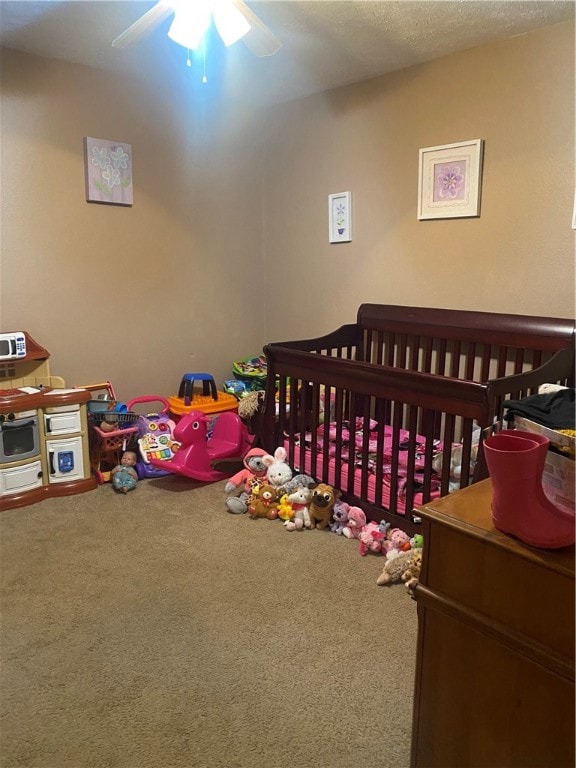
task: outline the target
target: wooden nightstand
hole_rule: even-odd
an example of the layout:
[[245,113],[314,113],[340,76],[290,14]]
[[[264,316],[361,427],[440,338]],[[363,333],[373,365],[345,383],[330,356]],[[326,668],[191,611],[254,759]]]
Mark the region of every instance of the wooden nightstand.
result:
[[575,768],[574,690],[574,548],[553,551],[537,550],[497,531],[491,523],[491,485],[489,479],[421,507],[424,540],[423,569],[416,591],[419,621],[411,764],[412,768]]

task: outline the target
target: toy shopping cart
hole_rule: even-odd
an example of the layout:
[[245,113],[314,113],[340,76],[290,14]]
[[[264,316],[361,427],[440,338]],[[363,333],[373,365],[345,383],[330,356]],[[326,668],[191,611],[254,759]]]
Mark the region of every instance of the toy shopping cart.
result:
[[92,470],[98,482],[102,483],[110,481],[110,472],[120,461],[121,456],[124,451],[133,446],[137,439],[137,428],[138,414],[128,410],[127,406],[117,401],[111,381],[78,387],[99,394],[87,402],[90,460]]

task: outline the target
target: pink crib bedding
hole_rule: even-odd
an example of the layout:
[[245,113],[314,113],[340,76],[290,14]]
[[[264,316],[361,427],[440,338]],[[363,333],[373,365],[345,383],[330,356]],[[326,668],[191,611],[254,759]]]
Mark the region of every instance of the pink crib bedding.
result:
[[[341,432],[340,455],[338,460],[337,428],[334,423],[319,426],[316,431],[316,462],[313,461],[313,433],[306,433],[304,437],[305,447],[304,466],[295,466],[296,471],[314,475],[324,466],[325,444],[328,440],[328,460],[322,473],[322,479],[332,485],[336,485],[337,463],[340,463],[340,489],[347,489],[351,463],[354,474],[353,493],[361,497],[362,466],[367,466],[368,477],[366,501],[377,504],[376,489],[376,475],[377,423],[371,420],[368,426],[370,433],[366,442],[368,453],[364,449],[365,441],[363,420],[357,419],[352,452],[350,448],[350,431],[344,426]],[[406,513],[404,496],[408,475],[408,450],[412,435],[406,430],[400,429],[397,436],[399,447],[397,459],[397,512],[402,515]],[[391,495],[393,440],[393,428],[387,425],[383,428],[382,503],[385,507],[390,508]],[[426,438],[418,434],[411,439],[414,444],[413,485],[415,489],[423,483],[424,460],[427,444]],[[440,475],[436,474],[431,478],[429,499],[440,497]],[[295,462],[301,461],[301,438],[295,435]],[[426,503],[423,494],[415,490],[413,500],[414,507]],[[444,443],[434,439],[432,448],[434,455],[441,455]],[[289,453],[290,440],[285,436],[284,446]]]

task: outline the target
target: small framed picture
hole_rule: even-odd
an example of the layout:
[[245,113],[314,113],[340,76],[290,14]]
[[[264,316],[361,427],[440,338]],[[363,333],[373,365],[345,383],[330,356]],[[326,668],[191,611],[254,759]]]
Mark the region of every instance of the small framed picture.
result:
[[418,219],[439,219],[459,217],[478,217],[480,213],[480,202],[483,149],[483,140],[479,139],[464,142],[425,148],[419,151]]
[[132,149],[130,144],[88,137],[84,137],[85,191],[87,202],[101,203],[114,205],[133,206],[132,160]]
[[574,201],[573,211],[572,222],[572,229],[576,230],[576,192],[575,190]]
[[351,223],[351,192],[342,192],[329,195],[329,243],[349,242],[352,240]]

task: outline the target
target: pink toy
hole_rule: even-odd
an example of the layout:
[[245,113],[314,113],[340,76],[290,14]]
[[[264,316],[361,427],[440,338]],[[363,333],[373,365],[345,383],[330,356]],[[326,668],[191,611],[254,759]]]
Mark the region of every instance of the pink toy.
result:
[[227,473],[215,470],[212,465],[215,460],[234,457],[242,458],[250,448],[251,439],[247,429],[237,413],[230,411],[221,413],[216,419],[211,437],[207,438],[208,424],[213,421],[201,411],[192,411],[180,419],[174,430],[174,439],[181,444],[171,460],[159,461],[152,458],[151,463],[159,468],[197,480],[205,482],[213,482],[225,478]]
[[385,538],[385,534],[377,523],[373,522],[368,522],[362,529],[359,536],[360,544],[360,554],[363,556],[370,552],[377,554],[381,553],[382,549],[382,544]]
[[351,506],[348,511],[348,517],[346,526],[342,530],[343,535],[347,538],[359,538],[361,530],[366,524],[366,516],[362,509],[355,506]]
[[235,514],[242,514],[246,512],[248,507],[248,500],[253,491],[255,486],[266,479],[267,467],[263,461],[264,456],[269,455],[262,448],[252,448],[244,455],[243,462],[243,468],[231,477],[226,484],[224,489],[227,494],[230,494],[226,501],[226,506],[229,512]]
[[387,552],[391,550],[402,551],[408,551],[411,547],[410,542],[410,538],[407,533],[398,528],[393,528],[388,532],[388,536],[383,544],[382,548]]

